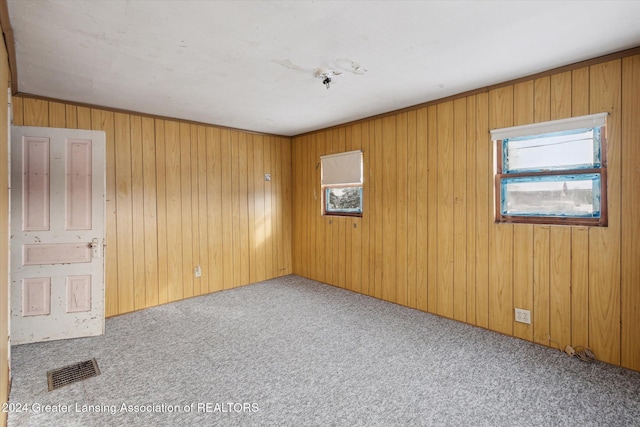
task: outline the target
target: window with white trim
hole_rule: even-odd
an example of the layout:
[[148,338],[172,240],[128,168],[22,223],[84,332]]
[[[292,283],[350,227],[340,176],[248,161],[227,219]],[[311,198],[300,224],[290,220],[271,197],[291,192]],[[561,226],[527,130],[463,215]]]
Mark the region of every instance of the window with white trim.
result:
[[363,158],[362,151],[353,151],[323,156],[321,158],[322,211],[323,215],[358,216],[362,216]]
[[492,130],[491,134],[496,148],[496,171],[495,180],[496,222],[607,226],[606,167],[606,112],[591,115],[514,127]]

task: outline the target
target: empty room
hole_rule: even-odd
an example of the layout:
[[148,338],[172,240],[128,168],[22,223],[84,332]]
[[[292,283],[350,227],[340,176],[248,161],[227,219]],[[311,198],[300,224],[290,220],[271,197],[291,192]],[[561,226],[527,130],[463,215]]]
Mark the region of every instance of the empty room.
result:
[[509,426],[640,425],[640,1],[386,1],[0,0],[0,84],[7,93],[0,107],[0,426],[276,426],[446,426],[450,425]]

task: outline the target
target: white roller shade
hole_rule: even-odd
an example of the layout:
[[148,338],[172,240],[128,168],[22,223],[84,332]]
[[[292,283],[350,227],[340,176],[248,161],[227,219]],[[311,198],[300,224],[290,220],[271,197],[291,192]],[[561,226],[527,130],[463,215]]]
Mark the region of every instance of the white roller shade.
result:
[[599,127],[605,125],[606,119],[608,112],[557,120],[537,123],[519,126],[491,130],[491,134],[492,140],[502,140],[516,137],[538,135],[571,130]]
[[330,155],[321,156],[322,168],[322,185],[333,185],[362,184],[362,152],[359,150]]

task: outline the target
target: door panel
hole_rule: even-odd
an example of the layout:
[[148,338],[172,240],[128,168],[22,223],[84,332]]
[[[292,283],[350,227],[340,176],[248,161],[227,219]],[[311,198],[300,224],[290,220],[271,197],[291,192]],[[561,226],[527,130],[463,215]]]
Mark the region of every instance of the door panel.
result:
[[104,253],[105,165],[105,133],[96,131],[27,127],[12,127],[11,252],[11,340],[13,344],[99,335],[104,332]]

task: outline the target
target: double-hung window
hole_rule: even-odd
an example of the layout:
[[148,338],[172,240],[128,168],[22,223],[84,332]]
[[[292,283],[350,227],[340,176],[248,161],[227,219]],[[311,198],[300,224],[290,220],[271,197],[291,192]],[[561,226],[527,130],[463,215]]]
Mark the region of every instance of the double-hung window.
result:
[[495,184],[496,222],[607,226],[606,177],[606,113],[591,115],[528,125],[492,130],[491,134],[496,146],[496,167]]
[[322,212],[325,215],[356,216],[362,216],[363,159],[362,152],[358,150],[330,155],[321,156]]

